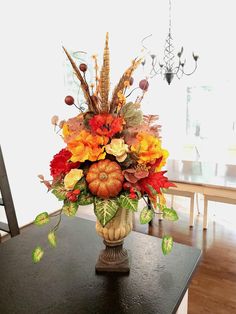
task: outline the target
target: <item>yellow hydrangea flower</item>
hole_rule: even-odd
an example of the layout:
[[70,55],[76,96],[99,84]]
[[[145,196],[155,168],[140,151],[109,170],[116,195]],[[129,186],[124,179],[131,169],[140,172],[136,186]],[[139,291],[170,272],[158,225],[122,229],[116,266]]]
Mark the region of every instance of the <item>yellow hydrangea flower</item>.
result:
[[167,159],[169,155],[169,152],[167,150],[163,149],[162,148],[162,153],[163,153],[161,162],[157,168],[156,167],[155,172],[157,172],[162,171],[160,170],[164,167],[162,166],[165,166]]
[[65,175],[64,182],[65,189],[70,190],[72,190],[77,182],[83,177],[83,170],[81,169],[71,169],[69,173]]
[[137,141],[136,143],[131,146],[131,152],[135,153],[137,155],[138,159],[138,163],[147,163],[155,161],[155,159],[165,156],[167,151],[162,149],[161,145],[161,141],[156,137],[148,133],[142,132],[143,133],[138,133],[136,137]]

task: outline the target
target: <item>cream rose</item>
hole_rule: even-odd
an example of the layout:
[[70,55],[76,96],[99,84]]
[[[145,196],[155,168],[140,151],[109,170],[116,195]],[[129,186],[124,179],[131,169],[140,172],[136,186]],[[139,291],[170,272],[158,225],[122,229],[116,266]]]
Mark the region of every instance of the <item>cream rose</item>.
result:
[[69,173],[65,176],[64,181],[64,185],[67,190],[72,190],[77,182],[83,177],[83,170],[79,169],[71,169]]
[[107,153],[115,156],[117,161],[119,162],[123,162],[126,159],[127,155],[128,150],[129,152],[128,146],[129,145],[125,144],[123,139],[112,139],[110,144],[107,144],[105,147],[105,149]]

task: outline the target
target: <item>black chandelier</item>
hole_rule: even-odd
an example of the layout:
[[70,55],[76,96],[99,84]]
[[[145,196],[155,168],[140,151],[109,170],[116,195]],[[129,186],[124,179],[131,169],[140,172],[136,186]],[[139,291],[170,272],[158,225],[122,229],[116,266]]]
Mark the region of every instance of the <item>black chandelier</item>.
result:
[[[167,81],[169,86],[175,75],[179,79],[184,75],[191,75],[196,71],[197,67],[198,56],[192,53],[193,58],[195,62],[195,67],[190,73],[186,73],[184,67],[186,62],[185,58],[183,62],[183,46],[177,54],[178,60],[176,63],[176,57],[174,52],[173,39],[171,33],[171,0],[169,0],[169,31],[165,43],[164,53],[164,57],[162,62],[158,62],[156,54],[150,54],[152,61],[152,69],[150,73],[151,77],[156,76],[154,75],[160,74],[163,78],[163,79]],[[153,35],[149,35],[142,40],[142,44],[145,49],[147,49],[143,44],[144,40]],[[145,59],[142,64],[145,65]]]

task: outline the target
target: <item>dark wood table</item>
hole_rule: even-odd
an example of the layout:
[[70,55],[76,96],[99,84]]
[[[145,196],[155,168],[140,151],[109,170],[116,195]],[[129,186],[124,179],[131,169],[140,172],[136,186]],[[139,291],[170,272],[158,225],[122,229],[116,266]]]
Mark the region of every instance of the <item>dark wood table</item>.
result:
[[44,257],[39,264],[33,264],[31,258],[31,250],[37,245],[47,246],[46,239],[46,233],[50,226],[40,227],[33,226],[18,236],[5,242],[0,245],[0,314],[33,314],[40,313],[45,314],[49,313],[78,314],[101,313],[105,314],[126,313],[164,314],[175,313],[186,313],[187,291],[193,274],[200,260],[201,250],[175,243],[172,253],[164,257],[161,251],[161,240],[155,237],[135,232],[131,233],[125,240],[125,246],[131,254],[131,270],[128,276],[113,274],[99,275],[95,274],[95,265],[99,252],[103,247],[102,239],[95,233],[95,223],[84,219],[64,217],[58,233],[58,247],[54,249],[46,248]]

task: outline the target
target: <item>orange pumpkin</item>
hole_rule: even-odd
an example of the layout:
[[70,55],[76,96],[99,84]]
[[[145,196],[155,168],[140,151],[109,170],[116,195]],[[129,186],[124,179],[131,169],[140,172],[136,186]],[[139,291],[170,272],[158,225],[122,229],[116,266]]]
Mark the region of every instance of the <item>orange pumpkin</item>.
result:
[[101,198],[105,199],[117,196],[121,190],[124,179],[120,165],[116,162],[105,159],[106,160],[101,160],[91,165],[88,171],[86,178],[88,185],[89,189],[91,193]]

